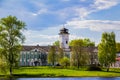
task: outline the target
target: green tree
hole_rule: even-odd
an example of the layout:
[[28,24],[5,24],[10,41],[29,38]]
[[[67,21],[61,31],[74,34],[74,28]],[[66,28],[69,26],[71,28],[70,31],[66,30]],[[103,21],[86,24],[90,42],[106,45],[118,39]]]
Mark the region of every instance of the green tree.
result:
[[54,67],[56,60],[56,56],[57,58],[55,46],[51,46],[48,54],[48,63],[53,65]]
[[19,54],[21,49],[21,44],[24,42],[25,38],[22,33],[21,31],[25,29],[25,23],[19,20],[14,16],[8,16],[8,17],[0,19],[0,43],[1,49],[0,53],[6,61],[7,63],[8,68],[9,66],[10,75],[12,75],[12,69],[15,65],[17,62],[19,58]]
[[88,56],[86,51],[85,48],[84,48],[80,46],[72,46],[71,60],[70,64],[71,62],[71,66],[77,66],[78,69],[80,66],[84,66],[84,65],[88,64]]
[[70,61],[69,58],[65,57],[63,57],[60,61],[60,63],[61,65],[66,67],[67,69],[67,65],[68,67],[70,65]]
[[58,56],[58,61],[60,64],[61,58],[62,60],[64,56],[64,52],[62,48],[58,47],[58,53],[57,58]]
[[59,48],[60,44],[59,40],[55,41],[53,44],[54,46],[58,46]]
[[86,37],[83,41],[85,47],[95,47],[95,42],[89,41],[91,40],[87,38]]
[[83,65],[87,64],[88,60],[86,48],[84,46],[84,40],[82,39],[75,39],[77,40],[72,40],[70,43],[70,44],[72,48],[71,59],[71,63],[70,61],[71,65],[72,66],[77,66],[78,68]]
[[88,38],[84,38],[86,39],[77,39],[71,40],[69,44],[71,46],[75,46],[73,45],[77,43],[78,46],[89,47],[95,47],[95,42],[93,42]]
[[115,62],[116,54],[116,45],[115,36],[114,32],[109,33],[105,32],[102,34],[102,38],[100,44],[98,46],[98,56],[100,64],[106,66],[107,70],[108,72],[109,70],[110,64],[114,62]]
[[120,43],[118,41],[116,44],[116,48],[117,52],[120,52]]
[[60,41],[58,40],[54,42],[53,45],[54,47],[55,45],[58,49],[57,57],[57,61],[59,64],[61,60],[64,56],[64,52],[62,48],[60,48]]
[[83,39],[73,39],[75,40],[71,40],[69,44],[71,46],[84,46],[84,44]]

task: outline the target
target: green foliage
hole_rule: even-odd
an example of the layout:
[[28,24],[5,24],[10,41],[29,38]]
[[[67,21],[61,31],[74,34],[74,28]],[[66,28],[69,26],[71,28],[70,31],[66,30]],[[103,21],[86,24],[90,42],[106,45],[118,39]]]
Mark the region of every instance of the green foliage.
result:
[[76,40],[71,40],[69,44],[71,46],[84,46],[83,39],[74,39]]
[[79,66],[87,65],[88,63],[89,58],[87,54],[86,48],[84,47],[92,46],[94,46],[90,44],[93,43],[88,39],[74,39],[76,40],[72,40],[69,44],[70,44],[71,47],[72,45],[71,61],[70,63],[72,67],[73,66],[77,66],[79,69]]
[[58,48],[58,53],[57,58],[58,56],[58,61],[60,64],[60,60],[64,57],[64,52],[62,48]]
[[109,71],[109,68],[111,63],[115,62],[116,54],[116,46],[115,35],[112,31],[111,33],[104,32],[102,35],[101,43],[99,44],[98,49],[98,56],[100,64],[107,67],[107,71]]
[[69,58],[65,57],[60,60],[60,65],[65,66],[66,67],[70,65],[70,61]]
[[54,66],[57,59],[55,58],[57,58],[55,46],[51,46],[48,54],[48,63],[53,65]]
[[72,46],[71,60],[70,64],[72,65],[70,66],[77,66],[79,68],[81,66],[87,65],[88,63],[89,58],[87,54],[87,52],[83,47],[79,46]]
[[0,57],[0,73],[7,74],[7,64],[4,59],[1,59]]
[[84,39],[79,39],[71,40],[69,44],[71,46],[77,46],[90,47],[94,47],[95,45],[95,43],[91,41],[89,40],[91,39],[86,38]]
[[120,42],[116,43],[116,48],[117,52],[120,52],[120,43],[118,43]]
[[94,47],[95,46],[95,42],[89,41],[91,40],[87,38],[86,37],[83,41],[85,47]]
[[54,46],[58,46],[59,48],[60,44],[59,40],[55,41],[53,44]]
[[25,38],[22,33],[21,31],[25,29],[25,23],[19,20],[14,16],[8,16],[8,17],[0,19],[0,43],[1,49],[0,53],[4,58],[6,62],[8,67],[9,67],[10,71],[10,75],[12,75],[12,67],[15,66],[15,65],[17,62],[19,58],[19,54],[21,49],[21,44],[24,42]]

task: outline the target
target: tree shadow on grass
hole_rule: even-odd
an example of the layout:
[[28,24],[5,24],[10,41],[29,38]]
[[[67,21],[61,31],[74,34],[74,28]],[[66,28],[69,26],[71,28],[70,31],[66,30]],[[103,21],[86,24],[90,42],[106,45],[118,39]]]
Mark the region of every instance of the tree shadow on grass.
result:
[[[109,70],[108,72],[115,73],[120,73],[120,69],[111,69],[113,70]],[[102,72],[107,72],[107,70],[102,70]]]
[[27,70],[32,69],[47,69],[44,67],[21,67],[17,68],[13,68],[16,69],[20,70],[24,70],[29,69]]
[[52,74],[48,74],[44,73],[46,74],[43,73],[41,74],[14,74],[12,75],[16,78],[17,78],[21,77],[19,78],[25,77],[30,77],[28,78],[33,77],[31,78],[36,77],[64,77],[64,75],[60,75]]

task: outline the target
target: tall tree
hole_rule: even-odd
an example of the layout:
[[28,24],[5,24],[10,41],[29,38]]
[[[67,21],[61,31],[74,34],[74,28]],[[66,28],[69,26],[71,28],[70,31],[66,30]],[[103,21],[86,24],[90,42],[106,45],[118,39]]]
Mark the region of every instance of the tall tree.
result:
[[88,60],[87,53],[84,47],[84,43],[83,39],[75,39],[77,40],[73,40],[70,42],[71,48],[72,46],[71,60],[71,66],[77,66],[78,68],[83,65],[87,64]]
[[12,75],[12,69],[15,65],[18,60],[18,55],[20,52],[21,48],[21,44],[24,42],[25,38],[22,33],[21,31],[25,29],[25,23],[19,20],[14,16],[8,16],[8,17],[0,19],[0,44],[1,48],[0,55],[1,53],[3,57],[7,62],[8,67],[9,65],[10,75]]
[[48,54],[48,63],[52,64],[54,67],[56,60],[56,51],[55,46],[51,46]]
[[98,56],[100,64],[104,65],[105,67],[106,65],[107,71],[109,71],[110,64],[114,62],[115,62],[116,52],[116,45],[115,36],[114,32],[109,33],[105,32],[102,34],[102,38],[100,43],[98,47]]

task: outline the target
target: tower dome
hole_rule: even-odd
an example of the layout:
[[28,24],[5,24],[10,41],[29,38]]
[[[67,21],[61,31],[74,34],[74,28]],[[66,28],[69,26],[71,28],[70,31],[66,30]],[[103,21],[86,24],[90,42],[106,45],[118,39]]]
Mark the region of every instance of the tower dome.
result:
[[69,30],[65,28],[61,28],[63,29],[60,29],[60,33],[58,34],[69,34],[68,31]]

